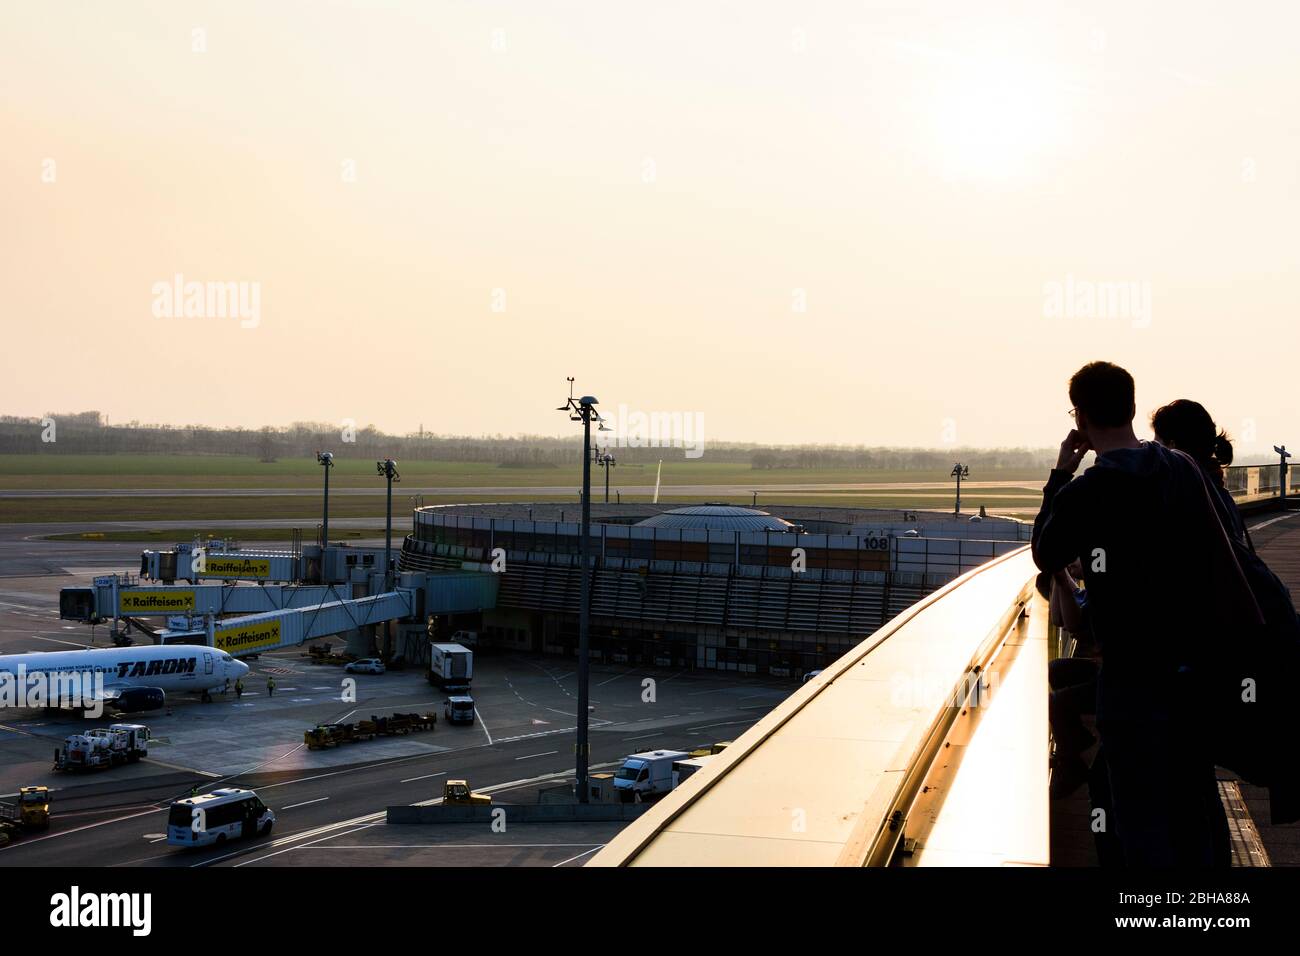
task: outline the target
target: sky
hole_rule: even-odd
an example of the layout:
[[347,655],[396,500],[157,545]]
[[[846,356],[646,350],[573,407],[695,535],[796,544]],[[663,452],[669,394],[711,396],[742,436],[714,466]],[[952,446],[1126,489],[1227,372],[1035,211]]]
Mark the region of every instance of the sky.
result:
[[1300,438],[1300,384],[1295,375],[1300,237],[1300,6],[1290,3],[655,2],[62,2],[0,4],[0,414],[101,410],[113,421],[256,426],[312,420],[451,434],[568,434],[575,427],[558,412],[570,376],[608,412],[683,413],[717,440],[924,446],[1052,446],[1069,430],[1067,377],[1090,359],[1118,361],[1137,377],[1139,419],[1175,397],[1200,399],[1246,451]]

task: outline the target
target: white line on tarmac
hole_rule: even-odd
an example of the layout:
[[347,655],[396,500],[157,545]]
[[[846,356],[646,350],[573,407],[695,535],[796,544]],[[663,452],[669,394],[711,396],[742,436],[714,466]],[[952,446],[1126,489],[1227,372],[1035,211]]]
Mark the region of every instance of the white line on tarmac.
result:
[[1297,514],[1300,514],[1300,511],[1291,511],[1287,513],[1256,524],[1249,527],[1248,530],[1253,532],[1280,521],[1285,520]]
[[646,739],[657,736],[661,736],[664,732],[657,732],[655,733],[648,734],[632,737],[628,737],[622,738],[626,741],[632,741]]
[[284,810],[292,809],[325,801],[330,799],[328,796],[281,807],[282,812]]
[[[400,849],[456,849],[535,848],[566,848],[592,846],[586,843],[520,844],[506,844],[484,843],[482,844],[388,844],[329,846],[312,845],[310,849],[325,850],[351,850]],[[587,853],[600,848],[601,844],[587,851]]]
[[311,846],[315,843],[347,835],[367,828],[375,824],[366,824],[339,834],[328,834],[319,838],[320,839],[296,847],[290,846],[254,860],[249,860],[235,865],[241,867],[250,863],[257,862],[276,856],[294,849],[303,849]]
[[487,738],[488,745],[489,747],[493,745],[492,737],[486,723],[483,719],[477,705],[475,707],[475,716],[482,727]]
[[558,751],[547,752],[522,756],[514,758],[517,761],[537,757],[554,755],[560,752]]
[[27,838],[0,848],[0,853],[16,847],[26,846],[90,829],[115,823],[152,813],[162,811],[166,808],[156,807],[151,809],[90,824],[70,830],[65,830],[45,836],[34,838]]
[[635,669],[633,668],[599,683],[595,686],[604,686],[609,683],[627,676],[635,672]]
[[82,642],[75,642],[31,635],[31,638],[37,640],[79,647],[86,647],[90,646]]
[[557,868],[579,859],[604,847],[605,844],[600,844],[575,856],[553,865],[553,868]]
[[446,775],[447,771],[438,772],[429,774],[400,780],[399,783],[405,783],[417,781]]
[[696,732],[716,727],[727,726],[736,724],[751,723],[749,720],[738,720],[712,724],[698,727],[688,728],[688,732]]
[[[284,846],[283,850],[235,865],[241,866],[263,860],[298,847],[285,845],[305,839],[311,840],[313,844],[344,835],[383,822],[388,811],[384,810],[337,823],[315,828],[299,834],[282,837],[274,841],[270,846]],[[490,794],[525,787],[542,781],[565,777],[570,772],[566,769],[530,778],[525,778],[483,788],[475,792]],[[192,868],[212,865],[245,852],[237,850],[227,854],[192,864]],[[598,770],[620,765],[621,760],[590,765],[589,770]],[[438,798],[417,802],[414,806],[429,806],[441,804],[442,798]],[[355,827],[342,833],[331,833],[347,827]]]

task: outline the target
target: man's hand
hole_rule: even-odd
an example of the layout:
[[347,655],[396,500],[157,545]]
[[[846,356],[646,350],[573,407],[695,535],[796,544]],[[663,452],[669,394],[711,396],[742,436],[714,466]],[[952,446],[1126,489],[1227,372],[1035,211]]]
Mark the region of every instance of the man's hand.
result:
[[1076,429],[1072,429],[1061,443],[1057,462],[1056,469],[1072,475],[1076,471],[1083,457],[1091,448],[1085,436]]

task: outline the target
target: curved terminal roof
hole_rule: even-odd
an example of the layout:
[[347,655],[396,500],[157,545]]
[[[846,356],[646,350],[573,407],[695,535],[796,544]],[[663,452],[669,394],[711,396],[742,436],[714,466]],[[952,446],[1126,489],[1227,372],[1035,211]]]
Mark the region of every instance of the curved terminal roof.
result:
[[701,505],[670,510],[636,523],[637,527],[730,531],[793,531],[794,525],[767,512],[750,508],[722,505]]

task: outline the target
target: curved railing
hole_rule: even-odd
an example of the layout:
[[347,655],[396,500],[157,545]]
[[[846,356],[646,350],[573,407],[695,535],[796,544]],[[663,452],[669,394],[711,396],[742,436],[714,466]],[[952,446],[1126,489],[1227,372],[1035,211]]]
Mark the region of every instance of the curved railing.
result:
[[923,865],[1001,863],[1044,865],[1048,862],[1047,608],[1032,586],[1036,570],[1026,547],[967,573],[904,612],[809,682],[609,843],[588,865]]

